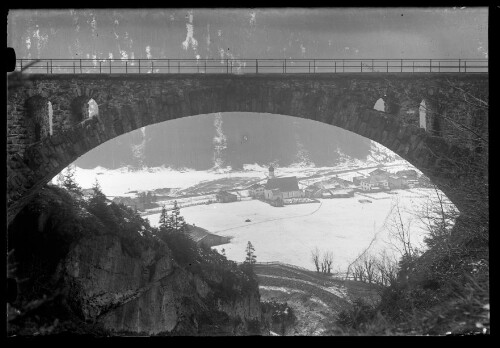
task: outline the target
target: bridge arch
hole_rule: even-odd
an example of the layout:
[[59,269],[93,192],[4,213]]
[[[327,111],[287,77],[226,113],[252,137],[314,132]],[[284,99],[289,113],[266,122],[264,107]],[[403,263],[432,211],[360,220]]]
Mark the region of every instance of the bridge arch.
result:
[[[348,76],[294,76],[287,78],[265,75],[203,75],[149,75],[143,76],[115,75],[111,76],[89,75],[69,78],[63,75],[41,76],[34,79],[33,88],[51,92],[55,122],[61,125],[52,136],[43,138],[37,146],[29,146],[23,153],[9,151],[8,166],[8,215],[10,221],[30,197],[68,165],[85,153],[105,142],[120,135],[145,126],[182,117],[223,112],[245,112],[278,114],[309,119],[339,127],[376,141],[401,156],[425,174],[461,209],[463,201],[453,190],[456,178],[468,174],[456,172],[463,169],[463,164],[476,161],[469,148],[449,143],[444,137],[437,137],[419,127],[419,98],[431,88],[438,92],[444,81],[437,78],[411,79],[403,76],[383,78]],[[373,105],[380,96],[381,91],[387,92],[384,101],[390,109],[383,113],[373,109]],[[91,98],[98,104],[99,114],[88,119],[88,103]],[[20,91],[11,95],[9,102],[13,105],[22,100],[27,91]],[[480,79],[473,82],[473,87],[481,89],[485,82]],[[451,100],[447,107],[451,109],[457,106]],[[71,119],[77,123],[66,122]]]

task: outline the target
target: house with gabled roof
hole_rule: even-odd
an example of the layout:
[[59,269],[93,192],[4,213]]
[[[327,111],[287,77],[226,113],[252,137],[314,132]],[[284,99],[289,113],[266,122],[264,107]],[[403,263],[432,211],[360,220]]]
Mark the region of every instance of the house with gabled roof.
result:
[[238,200],[238,196],[236,195],[223,190],[220,190],[216,195],[216,201],[221,203],[225,203],[234,202]]
[[304,197],[304,191],[299,188],[297,179],[295,176],[289,177],[274,177],[274,169],[271,165],[270,171],[270,175],[268,180],[264,188],[264,195],[265,199],[273,200],[280,196],[281,199],[294,198],[299,198]]
[[378,168],[368,173],[369,176],[378,180],[387,180],[387,179],[390,175],[390,173],[380,168]]

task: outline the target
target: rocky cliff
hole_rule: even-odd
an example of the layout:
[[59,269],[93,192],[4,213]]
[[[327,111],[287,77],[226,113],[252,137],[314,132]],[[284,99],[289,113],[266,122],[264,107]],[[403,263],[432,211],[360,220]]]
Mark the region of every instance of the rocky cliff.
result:
[[[11,305],[18,313],[9,318],[9,334],[36,334],[43,327],[50,327],[49,333],[74,333],[66,328],[81,325],[106,335],[243,335],[260,333],[261,318],[260,299],[257,283],[247,273],[208,249],[198,249],[204,260],[181,265],[168,245],[147,236],[147,231],[133,236],[110,233],[100,221],[81,206],[86,203],[75,204],[67,194],[56,188],[45,188],[17,218],[9,228],[9,249],[14,249],[15,275],[18,280],[19,294]],[[31,303],[45,299],[34,313],[30,313]],[[48,311],[58,314],[54,325],[53,317],[48,318]],[[66,325],[69,320],[75,325]],[[132,220],[138,217],[127,217]]]

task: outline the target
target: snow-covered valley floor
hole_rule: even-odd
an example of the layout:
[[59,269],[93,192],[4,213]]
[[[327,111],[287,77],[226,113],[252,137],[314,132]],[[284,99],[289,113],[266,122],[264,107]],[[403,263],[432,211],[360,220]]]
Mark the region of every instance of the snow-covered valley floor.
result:
[[[219,250],[224,249],[228,258],[237,261],[243,261],[245,257],[245,248],[249,240],[253,244],[258,261],[279,261],[313,269],[310,252],[316,247],[322,252],[332,251],[334,258],[335,270],[344,271],[348,264],[370,245],[370,250],[375,253],[381,250],[393,252],[388,233],[391,217],[391,210],[398,201],[405,223],[410,221],[413,242],[421,246],[425,233],[415,215],[430,196],[435,196],[434,189],[415,188],[406,190],[397,190],[390,194],[384,192],[372,193],[368,197],[357,192],[353,198],[320,199],[318,203],[287,205],[280,208],[272,207],[266,203],[255,200],[246,200],[230,203],[220,203],[182,207],[181,212],[187,222],[204,228],[215,234],[232,237],[231,243],[215,247]],[[75,178],[83,188],[90,188],[97,177],[104,193],[110,197],[128,195],[135,196],[128,191],[150,190],[167,187],[184,189],[200,183],[234,177],[245,177],[266,180],[267,168],[254,165],[245,167],[244,171],[196,171],[192,170],[178,171],[162,168],[155,168],[139,171],[132,171],[125,168],[118,170],[108,170],[101,168],[87,170],[76,167]],[[317,174],[319,178],[330,175],[331,171],[352,170],[339,176],[348,180],[351,176],[370,171],[359,167],[359,164],[348,163],[343,166],[331,168],[317,168],[297,167],[279,168],[278,176],[288,176],[307,177]],[[388,165],[387,169],[393,172],[409,167],[408,162],[399,162]],[[157,226],[159,214],[146,215],[151,224]],[[359,202],[368,198],[372,203]]]
[[[360,203],[359,200],[367,197],[356,194],[353,198],[319,199],[320,203],[289,205],[280,208],[272,207],[266,203],[256,200],[193,206],[180,209],[187,222],[207,229],[211,232],[219,235],[232,237],[231,243],[215,247],[220,251],[223,247],[228,258],[240,262],[245,259],[245,248],[249,240],[253,244],[258,262],[279,261],[313,269],[310,253],[316,247],[322,252],[333,251],[335,265],[342,271],[375,239],[370,248],[372,252],[388,249],[392,251],[387,227],[391,218],[391,209],[398,199],[405,222],[412,220],[412,237],[415,244],[422,244],[425,231],[418,226],[416,217],[412,214],[435,192],[430,189],[413,189],[409,190],[399,190],[397,196],[384,193],[369,194],[377,199],[371,199],[372,203]],[[158,225],[159,213],[146,216],[152,225]]]

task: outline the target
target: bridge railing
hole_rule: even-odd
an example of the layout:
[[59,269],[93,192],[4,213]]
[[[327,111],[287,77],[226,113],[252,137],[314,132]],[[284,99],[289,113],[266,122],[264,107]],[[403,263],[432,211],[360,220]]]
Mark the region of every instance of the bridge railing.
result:
[[124,73],[129,74],[144,74],[148,73],[159,74],[177,74],[184,73],[188,74],[199,73],[205,74],[214,73],[234,74],[283,73],[366,73],[370,72],[383,73],[488,73],[488,59],[128,59],[124,60],[108,59],[17,59],[16,64],[16,70],[29,73],[68,74],[81,74],[85,73],[102,74]]

